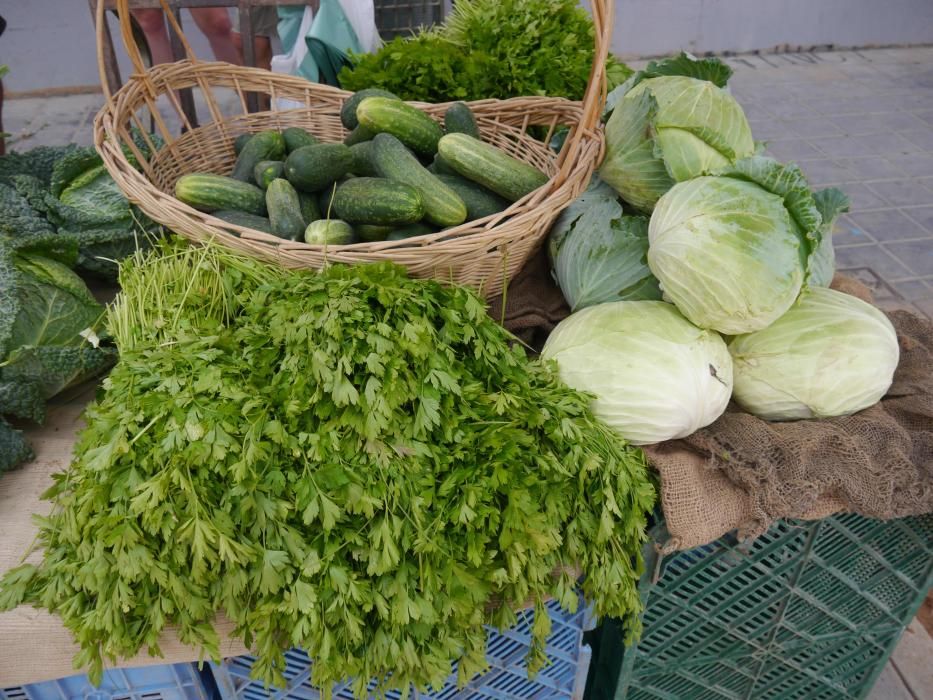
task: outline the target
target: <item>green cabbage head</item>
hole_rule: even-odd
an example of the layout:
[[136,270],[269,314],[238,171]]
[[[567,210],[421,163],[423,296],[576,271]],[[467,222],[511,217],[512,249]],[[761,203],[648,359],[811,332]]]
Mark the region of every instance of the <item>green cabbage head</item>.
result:
[[823,220],[802,174],[795,165],[783,165],[769,158],[755,156],[738,162],[718,176],[704,176],[676,185],[660,199],[650,219],[647,261],[654,276],[659,280],[666,299],[673,302],[683,315],[695,325],[729,335],[749,333],[769,326],[790,308],[805,283],[811,259],[819,247]]
[[717,333],[702,330],[691,324],[670,304],[660,301],[618,301],[591,306],[573,314],[559,324],[548,338],[542,353],[543,358],[556,360],[561,378],[569,386],[595,395],[592,407],[595,414],[625,439],[635,444],[648,444],[685,436],[711,423],[723,413],[729,401],[732,388],[732,363],[724,340]]
[[734,398],[744,409],[764,419],[778,421],[848,415],[868,407],[880,400],[890,387],[899,358],[899,346],[894,327],[880,310],[852,296],[823,287],[814,287],[805,291],[788,312],[766,329],[730,339],[729,348],[734,364]]
[[728,166],[737,160],[751,155],[756,151],[750,128],[741,106],[728,92],[709,81],[678,75],[648,78],[632,86],[617,103],[605,127],[606,155],[599,171],[600,177],[618,191],[623,199],[639,210],[651,211],[658,199],[675,184]]

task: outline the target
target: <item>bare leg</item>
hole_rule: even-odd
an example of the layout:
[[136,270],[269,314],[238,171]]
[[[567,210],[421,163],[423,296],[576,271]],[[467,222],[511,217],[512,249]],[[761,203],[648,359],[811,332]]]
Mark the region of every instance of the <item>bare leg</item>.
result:
[[[272,47],[271,40],[265,36],[254,36],[254,45],[255,67],[262,68],[267,70],[271,69]],[[243,35],[238,32],[233,32],[232,35],[233,42],[237,50],[241,63],[245,65],[245,61],[243,49]]]
[[174,60],[166,24],[161,9],[138,9],[131,12],[145,35],[153,64],[169,63]]
[[217,60],[235,64],[243,64],[234,42],[232,27],[226,8],[216,7],[210,8],[191,9],[192,17],[199,28],[209,41],[214,55]]

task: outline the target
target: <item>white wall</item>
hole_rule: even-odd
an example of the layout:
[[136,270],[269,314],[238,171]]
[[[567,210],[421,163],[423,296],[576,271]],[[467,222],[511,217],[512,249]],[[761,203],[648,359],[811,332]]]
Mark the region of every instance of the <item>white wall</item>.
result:
[[805,49],[830,45],[845,47],[933,43],[933,0],[616,0],[612,51],[625,57],[665,55],[682,49],[694,52],[746,52],[788,47]]

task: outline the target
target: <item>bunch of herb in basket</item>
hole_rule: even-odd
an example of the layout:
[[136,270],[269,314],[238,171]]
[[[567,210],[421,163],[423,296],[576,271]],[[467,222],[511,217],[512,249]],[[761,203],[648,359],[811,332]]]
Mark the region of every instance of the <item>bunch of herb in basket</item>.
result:
[[282,682],[283,650],[299,645],[314,659],[312,683],[325,689],[334,681],[354,676],[356,696],[364,697],[371,678],[383,689],[441,684],[457,660],[462,681],[484,668],[485,622],[507,627],[527,600],[537,609],[528,668],[540,669],[550,620],[542,607],[547,595],[575,606],[573,567],[583,571],[582,590],[598,614],[625,618],[636,635],[646,513],[654,502],[642,452],[623,443],[590,414],[588,397],[560,384],[551,366],[527,359],[470,290],[410,279],[395,265],[333,266],[319,274],[276,269],[211,245],[168,249],[122,266],[122,294],[109,312],[109,324],[121,354],[98,403],[90,406],[73,462],[47,494],[56,506],[39,533],[45,559],[10,571],[0,584],[0,608],[28,603],[57,613],[82,647],[75,661],[99,681],[103,662],[153,649],[166,626],[176,625],[181,639],[219,656],[215,614],[226,614],[257,657],[253,673],[269,682]]

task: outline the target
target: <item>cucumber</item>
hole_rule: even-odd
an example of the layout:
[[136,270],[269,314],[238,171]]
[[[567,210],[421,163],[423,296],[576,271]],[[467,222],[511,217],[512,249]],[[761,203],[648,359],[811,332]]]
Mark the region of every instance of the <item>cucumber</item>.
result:
[[175,198],[193,207],[208,212],[229,209],[234,209],[257,215],[266,214],[265,193],[254,185],[221,175],[207,174],[190,174],[182,176],[175,184]]
[[455,133],[446,135],[439,141],[439,152],[446,163],[461,176],[478,183],[513,203],[548,182],[548,176],[536,168],[513,157],[496,147],[464,134]]
[[299,127],[288,127],[281,133],[285,142],[286,152],[290,153],[299,148],[305,146],[317,144],[320,141],[310,133]]
[[335,184],[326,188],[317,194],[317,202],[321,218],[331,218],[333,205],[332,202],[336,189]]
[[400,140],[388,133],[379,133],[372,142],[372,161],[381,176],[410,186],[416,189],[421,196],[427,221],[442,226],[455,226],[465,222],[467,215],[467,207],[457,193],[424,168],[415,156],[404,146]]
[[351,146],[350,149],[353,161],[351,165],[350,172],[358,176],[378,176],[372,160],[372,141],[365,141]]
[[283,177],[284,167],[284,162],[280,161],[260,161],[254,168],[253,178],[256,184],[265,190],[274,179]]
[[371,140],[376,133],[365,127],[361,126],[356,126],[344,139],[343,143],[348,146],[351,146]]
[[353,227],[358,238],[363,241],[372,242],[385,240],[388,235],[394,231],[394,226],[388,226],[365,224],[358,224]]
[[428,170],[436,175],[444,174],[449,175],[454,175],[458,174],[442,159],[440,153],[436,153],[432,162],[427,168]]
[[273,233],[271,224],[268,218],[236,210],[219,210],[211,213],[212,215],[223,220],[227,223],[268,233]]
[[257,133],[252,136],[239,153],[232,173],[232,178],[246,182],[252,178],[254,169],[257,163],[264,160],[282,160],[285,156],[285,140],[279,132],[270,130]]
[[301,215],[305,225],[312,223],[322,217],[318,202],[318,199],[316,195],[302,192],[298,192]]
[[337,218],[352,223],[384,225],[406,224],[416,222],[424,216],[423,200],[417,190],[408,185],[381,178],[364,178],[351,179],[339,185],[333,199],[333,210]]
[[346,222],[338,219],[322,220],[310,223],[305,230],[304,237],[305,242],[314,245],[345,245],[355,242],[353,228]]
[[424,112],[401,101],[383,97],[367,97],[358,105],[357,114],[361,126],[375,133],[389,133],[393,135],[420,155],[432,156],[438,151],[438,143],[443,134],[441,126]]
[[463,102],[455,102],[446,110],[444,118],[445,129],[447,133],[463,133],[480,140],[480,132],[474,114],[467,104]]
[[279,178],[272,181],[266,191],[266,204],[273,233],[278,236],[292,240],[299,240],[306,227],[302,216],[301,207],[297,192],[287,180]]
[[486,189],[477,183],[466,179],[458,175],[449,175],[441,174],[436,177],[461,197],[467,207],[467,220],[479,219],[502,211],[508,207],[510,203],[496,194]]
[[352,131],[357,128],[359,123],[356,112],[358,106],[363,99],[375,96],[388,98],[399,100],[400,98],[388,91],[378,88],[366,88],[355,93],[346,100],[341,108],[340,115],[341,122],[345,128]]
[[395,241],[438,232],[439,229],[427,225],[422,223],[415,223],[408,226],[396,229],[387,236],[386,240]]
[[345,144],[323,143],[302,147],[289,154],[285,162],[285,175],[288,180],[297,190],[309,192],[319,191],[342,177],[349,171],[353,159],[349,149]]
[[248,141],[252,138],[253,134],[247,133],[240,135],[236,137],[233,144],[235,153],[239,155]]

